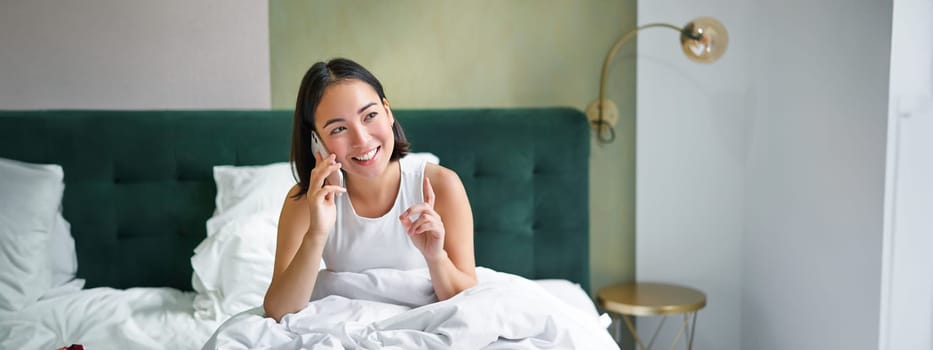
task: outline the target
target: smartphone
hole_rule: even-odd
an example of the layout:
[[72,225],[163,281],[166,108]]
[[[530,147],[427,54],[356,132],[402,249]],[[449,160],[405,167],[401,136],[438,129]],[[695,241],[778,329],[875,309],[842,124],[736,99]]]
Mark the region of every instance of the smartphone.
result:
[[[320,154],[322,160],[323,159],[328,158],[330,154],[325,147],[316,132],[312,130],[311,136],[311,140],[312,152]],[[342,172],[338,170],[329,175],[325,181],[326,183],[336,185],[343,186],[342,176]]]
[[318,135],[315,131],[312,131],[311,136],[311,144],[312,152],[320,154],[322,159],[329,157],[330,153],[326,149],[320,139]]

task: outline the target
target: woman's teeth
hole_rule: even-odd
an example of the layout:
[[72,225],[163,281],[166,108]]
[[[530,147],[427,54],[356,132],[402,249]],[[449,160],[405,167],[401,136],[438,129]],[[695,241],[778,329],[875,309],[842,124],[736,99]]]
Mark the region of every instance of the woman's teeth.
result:
[[377,152],[378,151],[378,147],[370,151],[365,154],[358,157],[354,157],[354,159],[362,161],[367,161],[373,158]]

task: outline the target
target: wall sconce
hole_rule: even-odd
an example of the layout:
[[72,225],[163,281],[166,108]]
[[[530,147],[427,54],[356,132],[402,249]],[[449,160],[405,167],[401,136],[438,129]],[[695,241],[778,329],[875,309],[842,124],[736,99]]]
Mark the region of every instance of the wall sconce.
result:
[[688,23],[682,28],[667,23],[654,23],[641,26],[626,33],[617,41],[605,58],[600,79],[599,98],[588,105],[586,109],[586,114],[592,126],[596,131],[598,140],[602,143],[610,143],[614,141],[615,135],[614,127],[618,119],[618,109],[615,103],[605,98],[606,82],[609,66],[618,49],[626,42],[633,38],[639,30],[655,27],[664,27],[673,29],[680,32],[680,41],[683,52],[690,59],[699,63],[711,63],[717,61],[724,53],[728,45],[728,33],[722,23],[716,19],[709,17],[700,17]]

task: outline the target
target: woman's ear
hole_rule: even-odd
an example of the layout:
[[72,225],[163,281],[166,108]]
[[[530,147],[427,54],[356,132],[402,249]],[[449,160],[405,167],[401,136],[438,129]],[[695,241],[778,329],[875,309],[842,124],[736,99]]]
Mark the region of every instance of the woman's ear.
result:
[[395,122],[388,100],[386,98],[382,98],[382,102],[385,110],[390,120],[390,125]]

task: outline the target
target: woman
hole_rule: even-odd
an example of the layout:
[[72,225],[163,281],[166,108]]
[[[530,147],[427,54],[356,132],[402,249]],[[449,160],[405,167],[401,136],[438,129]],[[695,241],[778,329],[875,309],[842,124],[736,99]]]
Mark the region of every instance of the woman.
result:
[[[441,166],[404,158],[409,146],[399,123],[395,120],[380,82],[365,68],[349,59],[338,59],[316,63],[305,74],[299,90],[293,126],[291,159],[298,175],[298,181],[285,198],[279,221],[273,276],[263,304],[267,316],[279,320],[286,314],[297,312],[307,305],[312,294],[322,258],[329,270],[357,272],[370,268],[390,268],[403,269],[428,268],[437,300],[445,300],[476,284],[471,208],[462,183],[456,173]],[[318,135],[324,151],[312,153],[312,139]]]

